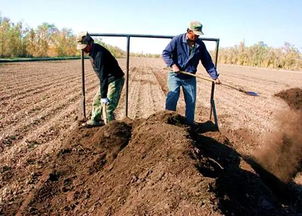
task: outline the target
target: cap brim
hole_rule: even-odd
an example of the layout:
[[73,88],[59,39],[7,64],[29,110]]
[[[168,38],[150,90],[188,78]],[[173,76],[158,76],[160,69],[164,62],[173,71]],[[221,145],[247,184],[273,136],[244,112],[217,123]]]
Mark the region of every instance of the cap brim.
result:
[[87,46],[87,44],[77,44],[77,49],[80,50],[85,49]]
[[205,34],[201,31],[194,31],[193,29],[193,33],[197,35],[203,35]]

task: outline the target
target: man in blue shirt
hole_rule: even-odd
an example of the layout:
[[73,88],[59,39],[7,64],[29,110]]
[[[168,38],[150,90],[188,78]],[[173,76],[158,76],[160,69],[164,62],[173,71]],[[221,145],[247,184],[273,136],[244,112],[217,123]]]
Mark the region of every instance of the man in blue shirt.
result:
[[182,85],[186,107],[186,111],[185,113],[188,124],[193,124],[194,120],[196,100],[196,77],[178,73],[180,71],[185,71],[194,74],[196,73],[199,62],[200,60],[208,73],[215,82],[216,84],[220,84],[219,75],[205,46],[202,40],[197,37],[203,35],[201,22],[195,21],[190,22],[186,33],[174,37],[163,51],[162,55],[163,59],[167,65],[172,71],[168,75],[168,85],[169,91],[166,98],[166,110],[176,111],[176,107],[180,92],[180,88]]

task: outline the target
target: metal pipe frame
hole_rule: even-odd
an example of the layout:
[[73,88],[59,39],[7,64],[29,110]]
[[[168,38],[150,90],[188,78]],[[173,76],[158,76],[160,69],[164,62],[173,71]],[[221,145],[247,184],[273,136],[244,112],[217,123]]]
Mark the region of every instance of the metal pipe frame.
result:
[[[129,83],[129,79],[130,73],[129,75],[130,55],[130,39],[133,38],[152,38],[167,39],[171,39],[175,36],[159,35],[155,35],[135,34],[123,34],[103,33],[88,33],[93,37],[123,37],[127,38],[127,42],[126,69],[126,95],[125,114],[127,118],[128,116],[128,103]],[[85,97],[85,88],[84,61],[84,57],[83,52],[81,56],[82,62],[82,106],[84,119],[86,119]],[[213,81],[212,84],[211,97],[210,104],[211,102],[211,107],[210,120],[213,112],[214,116],[215,123],[218,130],[218,121],[216,113],[214,98],[215,83]],[[212,41],[216,42],[215,59],[214,63],[216,68],[217,67],[218,55],[219,43],[219,39],[215,38],[200,38],[201,40],[206,41]]]
[[[210,102],[211,106],[210,117],[210,121],[212,118],[212,112],[214,116],[214,120],[215,124],[217,130],[219,131],[218,120],[216,109],[214,97],[215,84],[214,80],[212,83],[211,94]],[[216,44],[215,60],[214,62],[215,68],[217,68],[218,58],[219,43],[219,39],[217,39]]]
[[84,60],[84,53],[82,49],[81,54],[81,64],[82,68],[81,66],[82,72],[81,76],[82,78],[82,111],[84,120],[86,120],[86,106],[85,91],[85,75]]

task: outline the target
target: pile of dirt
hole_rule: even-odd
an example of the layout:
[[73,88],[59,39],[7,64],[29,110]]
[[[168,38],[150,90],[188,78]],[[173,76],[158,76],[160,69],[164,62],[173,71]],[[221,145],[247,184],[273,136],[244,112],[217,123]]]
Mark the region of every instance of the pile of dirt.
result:
[[63,147],[53,158],[48,167],[37,179],[35,187],[24,199],[21,206],[17,209],[5,207],[2,213],[6,215],[157,215],[290,215],[299,211],[297,203],[285,203],[261,177],[234,149],[228,139],[220,133],[211,131],[203,124],[192,126],[186,125],[184,117],[172,112],[163,111],[155,114],[146,119],[114,121],[109,124],[99,128],[77,128],[65,139]]

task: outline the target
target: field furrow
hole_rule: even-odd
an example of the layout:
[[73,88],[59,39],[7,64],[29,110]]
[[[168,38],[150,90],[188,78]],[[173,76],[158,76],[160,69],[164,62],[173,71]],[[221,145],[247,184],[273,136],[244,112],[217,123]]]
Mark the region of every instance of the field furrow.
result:
[[[81,99],[81,60],[71,61],[11,63],[1,65],[0,72],[0,168],[10,169],[9,175],[0,179],[0,201],[5,202],[10,202],[10,197],[18,197],[15,206],[19,205],[35,185],[35,179],[41,177],[39,172],[46,167],[51,155],[55,155],[60,149],[62,142],[79,123],[83,119]],[[221,81],[250,91],[254,91],[260,95],[256,97],[246,95],[241,92],[222,86],[215,86],[215,102],[220,130],[233,142],[238,152],[246,154],[250,154],[255,148],[266,144],[260,142],[261,138],[276,129],[277,117],[281,111],[288,110],[287,103],[273,95],[279,91],[302,86],[302,71],[286,71],[227,65],[218,65]],[[131,57],[130,61],[128,105],[128,118],[145,118],[154,113],[164,109],[166,95],[168,91],[167,82],[167,71],[161,58],[141,58]],[[197,79],[197,98],[195,118],[199,122],[209,121],[210,107],[211,82]],[[99,82],[88,59],[85,63],[86,97],[86,112],[89,119],[92,100],[99,87]],[[125,84],[116,113],[117,120],[123,119],[125,115],[126,99]],[[181,93],[177,108],[177,112],[184,115],[185,109],[183,94]],[[209,78],[207,74],[201,66],[197,74]],[[119,59],[121,67],[125,71],[126,59]]]
[[[58,87],[55,86],[48,91],[43,92],[43,94],[35,95],[31,97],[31,100],[27,100],[15,101],[15,106],[7,106],[1,113],[5,114],[14,113],[14,115],[11,115],[4,119],[6,120],[0,120],[0,128],[4,128],[8,125],[13,125],[21,123],[23,119],[28,119],[33,117],[42,113],[46,110],[51,108],[54,101],[58,102],[62,100],[64,101],[69,95],[78,94],[81,92],[79,91],[80,85],[79,80],[74,80],[66,85],[62,84],[62,86]],[[87,86],[92,82],[96,82],[88,79]]]

